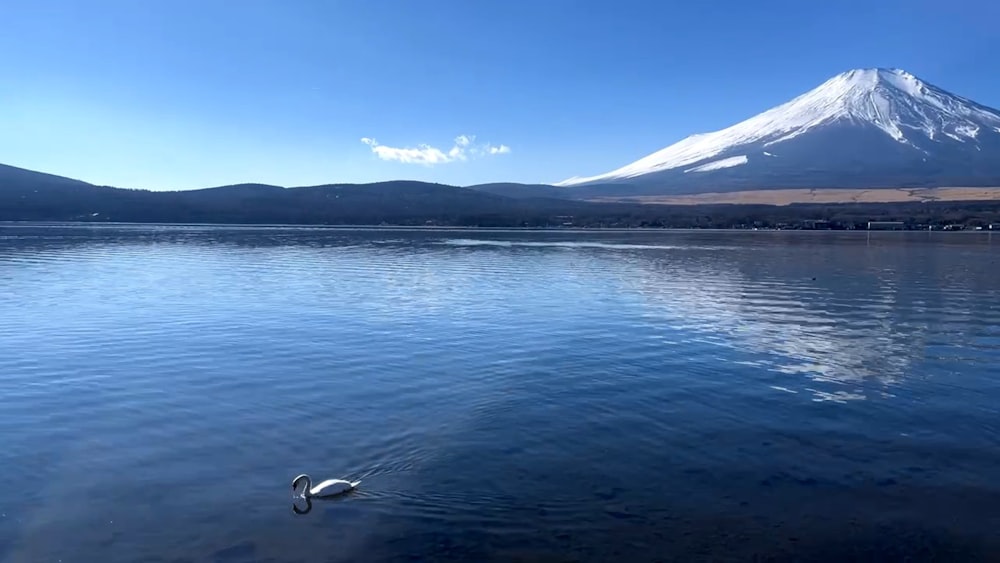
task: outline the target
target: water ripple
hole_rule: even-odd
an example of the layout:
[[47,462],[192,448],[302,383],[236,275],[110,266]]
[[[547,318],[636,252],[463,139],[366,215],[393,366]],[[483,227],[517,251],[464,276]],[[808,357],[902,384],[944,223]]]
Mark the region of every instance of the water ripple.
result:
[[[321,552],[333,560],[424,558],[470,560],[531,556],[642,560],[661,552],[685,559],[709,549],[721,558],[764,554],[807,560],[840,537],[890,525],[905,536],[917,528],[945,547],[962,544],[966,561],[996,551],[998,487],[991,475],[1000,460],[1000,288],[992,239],[984,236],[642,232],[615,233],[219,227],[0,225],[0,463],[8,472],[0,485],[0,560],[25,561],[80,557],[95,559],[310,559]],[[363,488],[343,502],[319,503],[305,516],[290,513],[288,482],[303,470],[317,477],[364,477]]]

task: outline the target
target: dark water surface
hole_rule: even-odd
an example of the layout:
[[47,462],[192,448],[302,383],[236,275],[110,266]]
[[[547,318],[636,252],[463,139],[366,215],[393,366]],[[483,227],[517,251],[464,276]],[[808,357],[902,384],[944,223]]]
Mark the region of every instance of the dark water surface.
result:
[[[2,561],[355,561],[416,560],[493,561],[1000,560],[1000,235],[931,233],[505,232],[176,227],[90,227],[2,225],[0,231],[0,552]],[[289,481],[301,471],[318,478],[365,476],[361,490],[341,501],[315,501],[307,515],[293,514]]]

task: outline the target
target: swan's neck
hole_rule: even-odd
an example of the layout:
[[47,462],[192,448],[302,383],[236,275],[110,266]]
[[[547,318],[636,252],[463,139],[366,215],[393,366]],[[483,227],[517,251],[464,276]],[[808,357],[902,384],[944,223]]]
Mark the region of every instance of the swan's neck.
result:
[[300,475],[296,480],[296,484],[304,482],[304,488],[302,494],[302,496],[307,498],[311,496],[311,491],[312,487],[311,478],[307,475]]

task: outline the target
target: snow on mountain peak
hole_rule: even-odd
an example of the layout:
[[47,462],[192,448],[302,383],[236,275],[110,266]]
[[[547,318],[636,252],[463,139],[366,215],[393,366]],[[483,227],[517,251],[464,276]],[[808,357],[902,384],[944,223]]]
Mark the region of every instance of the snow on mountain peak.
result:
[[691,136],[628,165],[608,173],[585,178],[575,177],[558,183],[565,186],[602,181],[615,181],[696,164],[720,155],[732,154],[744,145],[760,145],[768,147],[790,140],[819,126],[840,123],[874,127],[898,142],[917,148],[929,141],[950,140],[960,142],[974,142],[982,129],[1000,132],[1000,113],[926,83],[908,72],[898,69],[869,68],[851,70],[834,76],[816,88],[785,103],[728,128],[710,133]]

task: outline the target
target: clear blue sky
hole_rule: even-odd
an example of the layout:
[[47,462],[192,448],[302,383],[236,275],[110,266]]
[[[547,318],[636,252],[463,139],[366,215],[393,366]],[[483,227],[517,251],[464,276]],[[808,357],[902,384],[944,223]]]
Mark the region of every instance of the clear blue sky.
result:
[[490,181],[548,182],[609,171],[691,134],[722,128],[807,91],[838,72],[859,67],[901,67],[942,88],[1000,108],[1000,2],[901,0],[817,2],[735,1],[698,2],[527,0],[505,1],[231,0],[5,0],[0,6],[0,162],[104,184],[151,189],[190,188],[253,181],[287,186],[407,178],[465,185]]

